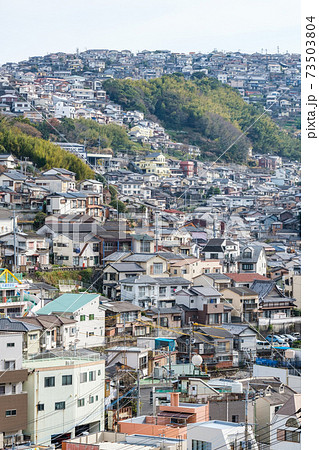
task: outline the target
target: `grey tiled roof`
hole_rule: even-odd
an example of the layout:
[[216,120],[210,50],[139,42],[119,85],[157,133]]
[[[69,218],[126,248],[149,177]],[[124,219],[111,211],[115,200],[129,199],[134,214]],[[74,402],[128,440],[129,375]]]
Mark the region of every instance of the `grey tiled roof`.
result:
[[18,320],[13,320],[9,318],[0,318],[0,331],[17,332],[25,332],[37,330],[41,330],[42,328],[41,326],[31,325],[33,324],[28,324]]
[[115,252],[109,255],[104,258],[103,257],[103,261],[113,262],[117,262],[118,261],[126,256],[128,256],[132,253],[130,252]]
[[212,287],[193,286],[190,289],[191,292],[194,292],[206,297],[213,296],[221,296],[220,292],[214,288]]
[[134,262],[130,263],[131,262],[120,262],[118,263],[111,263],[110,266],[119,272],[145,272],[145,269],[144,269],[139,265]]
[[157,255],[153,253],[136,253],[124,258],[124,260],[122,261],[129,262],[145,262]]

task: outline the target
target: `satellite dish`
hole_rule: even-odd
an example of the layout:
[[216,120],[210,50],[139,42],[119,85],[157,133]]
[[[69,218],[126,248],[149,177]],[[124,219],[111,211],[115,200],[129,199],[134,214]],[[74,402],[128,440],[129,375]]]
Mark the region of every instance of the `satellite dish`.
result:
[[202,364],[202,360],[203,361],[201,356],[197,354],[193,356],[191,361],[193,365],[198,367],[199,366]]

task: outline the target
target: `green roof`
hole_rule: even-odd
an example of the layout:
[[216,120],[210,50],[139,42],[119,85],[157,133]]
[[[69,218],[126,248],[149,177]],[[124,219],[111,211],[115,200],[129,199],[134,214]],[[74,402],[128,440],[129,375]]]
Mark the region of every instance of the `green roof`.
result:
[[74,312],[88,303],[100,296],[100,294],[93,294],[81,293],[79,294],[64,294],[52,301],[47,304],[36,313],[39,314],[50,314],[55,312],[59,313],[60,312]]

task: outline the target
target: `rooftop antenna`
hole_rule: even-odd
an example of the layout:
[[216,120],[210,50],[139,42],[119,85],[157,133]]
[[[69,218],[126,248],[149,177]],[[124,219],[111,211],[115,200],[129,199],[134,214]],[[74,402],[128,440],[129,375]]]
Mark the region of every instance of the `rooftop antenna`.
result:
[[277,46],[277,51],[278,55],[280,53],[279,49],[279,46]]

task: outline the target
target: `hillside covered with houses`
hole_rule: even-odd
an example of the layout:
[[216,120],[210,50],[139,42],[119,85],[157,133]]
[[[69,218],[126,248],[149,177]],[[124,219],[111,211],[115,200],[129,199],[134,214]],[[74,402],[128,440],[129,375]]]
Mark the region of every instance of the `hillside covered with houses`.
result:
[[[211,52],[207,54],[176,54],[166,51],[132,53],[128,51],[90,50],[76,54],[56,53],[0,67],[0,379],[0,447],[92,450],[143,449],[202,450],[250,448],[255,450],[300,449],[301,434],[301,169],[299,158],[300,55],[278,55]],[[231,142],[276,99],[275,106],[225,158],[219,157]]]

